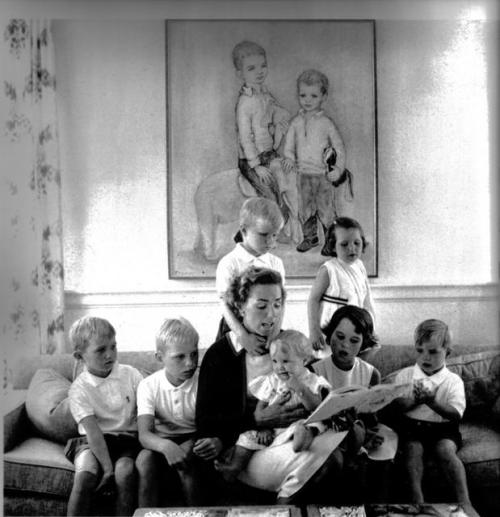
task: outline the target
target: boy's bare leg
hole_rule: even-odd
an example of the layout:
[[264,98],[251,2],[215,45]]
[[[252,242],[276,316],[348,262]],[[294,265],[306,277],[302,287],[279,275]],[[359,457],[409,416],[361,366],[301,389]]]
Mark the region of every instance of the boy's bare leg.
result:
[[463,464],[456,454],[457,448],[455,443],[451,440],[447,439],[443,439],[438,442],[435,449],[438,460],[441,467],[452,484],[455,491],[457,502],[464,503],[470,503],[470,499],[467,485],[465,469]]
[[412,502],[417,503],[424,503],[424,498],[422,490],[422,482],[424,466],[423,461],[423,455],[424,451],[422,443],[417,441],[410,441],[405,443],[403,448],[405,461],[405,468],[410,482],[410,486]]
[[84,471],[75,473],[74,481],[67,507],[67,516],[86,516],[91,515],[92,497],[98,484],[98,479],[96,475],[90,472]]
[[215,469],[220,472],[224,479],[229,482],[234,482],[239,474],[246,466],[255,451],[236,445],[232,456],[230,460],[226,462],[218,460],[214,462]]
[[115,464],[115,478],[117,493],[116,497],[115,514],[119,516],[132,516],[137,505],[137,474],[135,468],[135,462],[133,458],[127,457],[120,457]]
[[138,473],[138,507],[156,507],[160,506],[159,483],[160,471],[158,462],[159,454],[147,449],[142,449],[136,459],[136,466]]

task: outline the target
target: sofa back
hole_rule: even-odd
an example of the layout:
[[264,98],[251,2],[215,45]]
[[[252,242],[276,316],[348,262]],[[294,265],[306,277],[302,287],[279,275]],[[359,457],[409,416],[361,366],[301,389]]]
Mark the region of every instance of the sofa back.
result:
[[[416,354],[414,345],[383,345],[374,356],[370,362],[380,371],[382,378],[402,368],[415,364],[416,360]],[[485,353],[495,355],[500,353],[500,348],[490,345],[468,345],[458,344],[453,346],[450,354],[447,359],[447,364],[453,371],[452,365],[458,360],[460,363],[460,358],[468,354]]]
[[[80,373],[82,366],[81,361],[77,361],[70,352],[65,354],[44,355],[40,355],[20,361],[15,364],[12,372],[13,384],[14,389],[28,389],[31,379],[37,370],[43,368],[49,368],[53,369],[71,381]],[[144,375],[148,375],[156,371],[162,367],[162,363],[156,359],[154,351],[127,351],[118,353],[118,361],[123,364],[128,364],[134,366]]]

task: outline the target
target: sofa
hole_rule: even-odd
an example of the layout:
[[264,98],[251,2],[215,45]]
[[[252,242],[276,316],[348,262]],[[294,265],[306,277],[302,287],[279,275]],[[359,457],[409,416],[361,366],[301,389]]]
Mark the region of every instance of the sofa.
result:
[[[43,355],[26,360],[14,366],[12,374],[12,389],[5,398],[4,415],[4,515],[65,515],[73,478],[73,466],[65,457],[63,451],[66,440],[77,433],[77,427],[69,412],[67,393],[71,381],[80,371],[71,354],[50,355]],[[460,428],[465,442],[459,454],[465,465],[473,504],[482,517],[500,516],[500,429],[486,381],[493,360],[499,356],[499,349],[491,346],[475,346],[457,345],[448,359],[449,368],[460,374],[466,385],[467,409]],[[382,347],[372,360],[386,382],[390,382],[397,370],[414,363],[414,347],[409,345],[387,345]],[[162,367],[152,352],[142,352],[120,352],[118,359],[121,363],[133,365],[146,375]],[[454,498],[447,492],[440,473],[431,465],[425,480],[430,501],[450,501]],[[389,502],[404,502],[404,487],[400,486],[396,464],[392,473],[393,479],[388,496]]]

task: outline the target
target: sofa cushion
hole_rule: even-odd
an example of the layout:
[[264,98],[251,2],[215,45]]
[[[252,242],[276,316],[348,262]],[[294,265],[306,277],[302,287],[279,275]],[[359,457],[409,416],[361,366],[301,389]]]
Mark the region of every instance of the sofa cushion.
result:
[[65,444],[68,439],[78,435],[77,425],[72,416],[69,407],[68,390],[71,385],[70,381],[53,369],[38,369],[32,379],[28,389],[26,400],[26,410],[32,424],[41,435],[54,441]]
[[41,438],[29,438],[8,452],[4,454],[4,486],[5,490],[23,491],[27,494],[39,493],[40,494],[67,497],[71,490],[73,481],[74,471],[73,464],[66,459],[63,445]]

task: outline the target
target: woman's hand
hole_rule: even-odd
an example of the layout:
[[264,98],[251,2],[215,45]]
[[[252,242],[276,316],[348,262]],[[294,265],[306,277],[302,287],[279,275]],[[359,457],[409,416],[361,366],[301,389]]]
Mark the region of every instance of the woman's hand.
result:
[[282,401],[280,401],[269,405],[263,401],[259,401],[254,412],[254,417],[258,428],[264,428],[286,427],[300,418],[304,418],[307,416],[307,412],[304,407],[300,404],[290,408],[283,405],[287,400]]
[[223,447],[222,443],[220,439],[216,437],[211,437],[209,438],[202,438],[197,440],[194,445],[193,449],[193,453],[199,457],[205,460],[210,460],[214,459],[218,457]]

